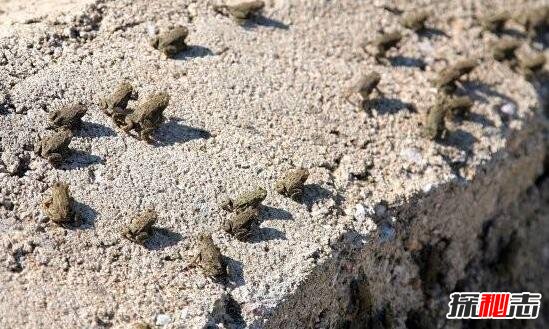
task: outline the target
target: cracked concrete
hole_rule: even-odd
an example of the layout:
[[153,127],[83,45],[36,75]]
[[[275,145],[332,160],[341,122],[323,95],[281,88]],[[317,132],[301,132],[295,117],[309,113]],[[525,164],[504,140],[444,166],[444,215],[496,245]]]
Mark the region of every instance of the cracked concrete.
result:
[[[195,328],[222,323],[227,327],[334,327],[388,321],[393,311],[395,328],[419,326],[425,320],[438,327],[458,325],[425,310],[444,309],[445,297],[454,287],[480,287],[466,280],[472,271],[483,272],[482,257],[497,259],[498,246],[490,244],[511,232],[543,249],[546,240],[525,238],[547,232],[506,226],[523,203],[539,210],[533,223],[547,221],[547,212],[534,181],[542,174],[546,147],[539,99],[547,83],[532,84],[486,54],[495,36],[482,32],[473,17],[499,5],[515,9],[513,1],[484,1],[479,4],[425,1],[421,4],[435,12],[429,24],[444,32],[420,36],[406,30],[400,50],[391,50],[392,66],[379,65],[361,50],[361,42],[374,36],[378,28],[397,29],[398,17],[380,7],[378,1],[268,1],[263,16],[242,27],[215,13],[207,2],[175,1],[68,1],[46,13],[12,10],[18,1],[10,0],[0,17],[12,17],[0,27],[0,136],[1,140],[0,207],[0,315],[2,327],[124,327],[139,320],[169,328]],[[99,110],[98,101],[122,79],[132,82],[142,97],[157,91],[169,91],[172,100],[165,113],[169,119],[156,133],[157,144],[150,146],[123,133]],[[421,138],[422,117],[437,98],[432,82],[441,68],[460,59],[477,56],[485,58],[460,89],[476,101],[469,120],[448,122],[449,138],[440,144]],[[70,145],[72,153],[57,170],[31,152],[32,146],[46,131],[48,113],[64,104],[78,101],[89,107],[83,125]],[[261,212],[261,231],[248,243],[240,242],[218,229],[228,214],[217,206],[226,195],[233,196],[258,184],[270,190]],[[230,283],[225,287],[206,279],[199,271],[186,269],[193,236],[209,229],[227,259]],[[39,209],[46,192],[56,179],[69,183],[85,223],[69,231],[49,223]],[[345,102],[344,94],[359,72],[379,71],[384,97],[377,100],[371,115]],[[131,214],[153,206],[161,217],[151,240],[144,248],[120,238],[119,233]],[[170,61],[148,45],[149,37],[179,23],[190,28],[189,49]],[[275,180],[289,168],[303,166],[311,170],[302,204],[283,197],[272,190]],[[491,251],[483,255],[481,232],[490,220],[494,229],[485,243]],[[351,300],[357,290],[372,298],[369,307]],[[413,9],[411,2],[397,1],[401,9]],[[528,189],[534,197],[518,202]],[[535,290],[536,277],[526,283]],[[543,1],[524,1],[532,6]],[[441,276],[440,266],[449,272]]]

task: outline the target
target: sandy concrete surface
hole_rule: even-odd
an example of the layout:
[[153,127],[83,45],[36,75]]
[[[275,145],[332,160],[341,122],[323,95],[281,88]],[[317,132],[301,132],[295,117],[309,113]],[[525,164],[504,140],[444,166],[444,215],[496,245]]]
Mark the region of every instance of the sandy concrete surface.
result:
[[[415,223],[437,215],[398,218],[396,210],[413,205],[428,195],[441,195],[441,202],[452,202],[453,186],[464,187],[463,196],[473,194],[476,176],[489,177],[489,199],[497,203],[497,190],[508,196],[500,206],[505,210],[542,172],[546,145],[541,134],[539,90],[503,64],[488,58],[488,45],[496,36],[482,31],[473,18],[495,7],[519,8],[544,1],[497,1],[467,2],[447,1],[395,2],[403,10],[420,6],[433,10],[430,33],[420,36],[406,30],[400,50],[391,50],[392,66],[379,65],[359,47],[382,27],[389,30],[399,28],[398,17],[382,8],[382,1],[268,1],[262,16],[242,26],[214,12],[208,2],[144,0],[130,1],[37,1],[36,9],[24,8],[30,1],[0,1],[0,192],[0,326],[7,328],[83,328],[124,327],[139,320],[169,328],[196,328],[223,323],[224,327],[264,326],[331,327],[336,325],[300,323],[314,309],[293,310],[283,303],[302,292],[313,272],[332,263],[349,232],[359,232],[362,240],[381,235],[392,241],[401,222],[411,231]],[[154,134],[158,142],[152,146],[124,134],[98,107],[99,100],[124,78],[133,84],[142,98],[159,90],[171,94],[166,123]],[[436,101],[435,74],[449,63],[475,55],[484,58],[462,90],[476,101],[469,120],[448,123],[449,137],[443,144],[420,137],[424,113]],[[32,144],[47,133],[48,113],[65,104],[79,101],[88,107],[83,126],[70,145],[72,153],[59,169],[32,153]],[[249,242],[240,242],[218,229],[228,215],[217,206],[223,198],[243,192],[258,184],[270,190],[261,210],[261,231]],[[228,263],[230,283],[226,286],[208,280],[197,269],[186,269],[194,235],[211,230]],[[57,180],[68,182],[85,222],[79,228],[65,229],[50,223],[39,208],[49,188]],[[381,74],[380,89],[385,93],[371,115],[344,101],[345,92],[360,73],[375,70]],[[143,247],[120,238],[120,231],[133,213],[154,206],[160,217],[153,238]],[[168,60],[147,43],[150,37],[180,23],[188,27],[190,49]],[[276,179],[291,167],[308,167],[311,172],[302,204],[280,196],[272,188]],[[498,169],[508,163],[516,163],[520,175],[505,169],[506,184],[498,179]],[[475,225],[492,216],[496,205],[484,208]],[[233,299],[239,311],[226,312]],[[405,313],[397,326],[405,327]],[[428,201],[422,211],[436,206]],[[468,232],[454,227],[455,234]]]

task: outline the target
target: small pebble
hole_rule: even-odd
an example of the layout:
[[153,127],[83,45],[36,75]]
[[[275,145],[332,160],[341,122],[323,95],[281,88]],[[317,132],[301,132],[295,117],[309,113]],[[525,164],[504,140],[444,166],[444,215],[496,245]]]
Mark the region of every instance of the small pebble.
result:
[[401,151],[400,155],[404,158],[409,161],[417,164],[421,164],[423,162],[423,158],[420,152],[417,148],[412,147],[410,148],[406,148]]
[[151,22],[149,22],[146,26],[146,31],[148,36],[151,37],[155,37],[157,35],[158,31],[157,27]]
[[354,216],[356,220],[362,221],[364,220],[366,215],[366,211],[363,205],[361,204],[357,204],[355,208],[355,214]]
[[159,326],[163,326],[167,325],[171,322],[171,318],[169,315],[165,314],[158,314],[156,317],[156,325]]
[[516,106],[512,103],[507,103],[503,105],[502,105],[500,109],[501,112],[507,115],[511,116],[515,116],[516,112]]

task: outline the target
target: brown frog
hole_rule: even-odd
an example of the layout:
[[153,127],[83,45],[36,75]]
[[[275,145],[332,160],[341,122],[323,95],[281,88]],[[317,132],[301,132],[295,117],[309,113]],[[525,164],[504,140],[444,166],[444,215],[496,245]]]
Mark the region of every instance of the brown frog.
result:
[[197,253],[193,263],[201,269],[204,275],[217,279],[225,278],[227,274],[226,264],[219,248],[215,244],[210,234],[203,233],[198,237],[197,246]]
[[524,26],[525,30],[528,32],[528,36],[530,39],[534,37],[539,34],[543,33],[544,29],[546,29],[549,24],[549,6],[548,5],[544,6],[538,7],[528,9],[519,14],[517,18],[517,21]]
[[425,24],[428,19],[431,15],[429,11],[420,10],[419,11],[411,12],[403,15],[400,21],[403,26],[416,32],[420,31],[425,29]]
[[[355,85],[346,92],[345,97],[346,101],[354,105],[359,107],[363,107],[368,100],[371,93],[375,90],[377,90],[379,94],[382,94],[378,87],[381,77],[379,73],[375,72],[372,72],[361,77]],[[350,101],[350,97],[355,93],[359,95],[361,99],[361,104],[356,104]]]
[[509,38],[504,38],[499,40],[492,45],[492,53],[495,60],[499,61],[514,60],[516,55],[516,50],[521,46],[522,42],[518,40]]
[[128,101],[137,99],[137,94],[134,90],[133,86],[127,82],[121,82],[114,89],[113,93],[100,100],[100,106],[104,113],[111,117],[114,122],[117,126],[121,126],[124,122],[125,116],[129,113],[127,109]]
[[435,80],[435,85],[442,91],[447,94],[453,93],[457,88],[456,82],[464,76],[472,72],[478,65],[477,60],[473,59],[467,59],[458,62],[452,66],[445,69],[440,72],[436,81]]
[[468,75],[470,73],[475,69],[478,65],[479,64],[477,59],[466,59],[456,62],[452,67],[452,69],[458,72],[459,72],[460,76]]
[[527,79],[531,79],[538,72],[543,69],[546,62],[546,56],[541,52],[536,52],[529,54],[521,54],[518,58],[519,65],[520,69],[524,75]]
[[75,214],[73,210],[73,200],[70,194],[69,186],[66,183],[56,182],[51,189],[51,195],[43,202],[42,206],[44,211],[48,218],[57,224],[65,224],[71,222],[75,219]]
[[165,120],[163,112],[169,104],[170,96],[166,93],[158,93],[152,95],[144,102],[137,107],[137,109],[128,114],[124,120],[125,125],[121,127],[126,133],[134,129],[139,135],[140,139],[144,140],[149,143],[153,142],[151,135]]
[[501,33],[503,30],[507,21],[510,20],[511,16],[510,11],[505,10],[498,12],[489,14],[481,19],[481,24],[484,29],[491,32],[496,33]]
[[150,237],[152,233],[152,227],[156,222],[158,217],[157,212],[151,209],[148,209],[134,217],[126,228],[122,232],[122,236],[127,239],[136,243],[141,244],[145,243]]
[[431,140],[438,140],[444,137],[446,132],[445,121],[446,109],[443,101],[439,101],[435,106],[431,108],[426,117],[426,121],[424,127],[423,136]]
[[260,0],[244,0],[232,4],[216,5],[214,6],[214,10],[224,15],[229,15],[234,18],[237,22],[241,24],[248,19],[253,15],[257,13],[265,7],[264,1]]
[[304,189],[304,184],[309,176],[309,171],[306,169],[294,169],[296,170],[291,170],[286,173],[283,178],[278,181],[275,186],[276,191],[281,194],[288,197],[292,198],[294,200],[299,201],[303,195]]
[[259,214],[259,210],[256,208],[248,207],[242,211],[237,213],[229,220],[225,223],[223,227],[224,231],[236,237],[239,241],[243,241],[247,240],[252,233],[258,226]]
[[158,36],[151,39],[150,43],[153,48],[157,49],[163,53],[169,58],[172,58],[176,55],[182,51],[186,50],[188,46],[185,41],[188,36],[189,32],[188,28],[182,26],[178,26]]
[[382,33],[374,39],[372,43],[377,50],[375,54],[375,58],[378,62],[382,62],[386,56],[387,51],[392,48],[397,47],[401,40],[402,36],[400,32],[395,31],[393,32],[386,32]]
[[70,151],[68,147],[70,143],[73,136],[72,132],[67,129],[62,129],[49,136],[44,137],[36,144],[34,149],[37,154],[42,157],[48,160],[51,164],[56,165],[60,164],[63,160],[63,157]]
[[221,203],[221,208],[227,211],[234,211],[239,212],[244,210],[249,207],[253,208],[257,208],[263,201],[267,197],[267,192],[263,187],[258,187],[254,189],[246,192],[242,194],[234,200],[228,198]]
[[87,110],[83,105],[79,103],[75,103],[67,106],[62,107],[55,111],[49,114],[49,120],[51,121],[51,125],[47,128],[51,129],[55,129],[60,128],[72,130],[80,127],[82,123],[82,117],[86,114]]

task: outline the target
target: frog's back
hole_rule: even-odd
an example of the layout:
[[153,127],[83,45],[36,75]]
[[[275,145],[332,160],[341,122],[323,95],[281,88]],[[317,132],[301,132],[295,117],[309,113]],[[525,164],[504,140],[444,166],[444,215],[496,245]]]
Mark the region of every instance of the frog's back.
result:
[[172,45],[183,47],[185,46],[185,40],[189,32],[187,28],[182,26],[178,26],[162,35],[159,41],[159,47],[162,48]]
[[59,183],[55,183],[54,188],[51,209],[50,215],[54,222],[62,222],[68,220],[70,216],[70,201],[69,188],[67,184]]
[[266,197],[267,195],[267,191],[260,187],[252,191],[249,191],[243,194],[236,199],[234,203],[236,208],[240,208],[250,206],[256,206],[260,204]]
[[127,82],[123,82],[118,85],[113,94],[111,98],[107,98],[107,103],[108,107],[112,108],[119,107],[125,107],[129,100],[133,91],[133,87]]

